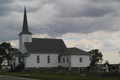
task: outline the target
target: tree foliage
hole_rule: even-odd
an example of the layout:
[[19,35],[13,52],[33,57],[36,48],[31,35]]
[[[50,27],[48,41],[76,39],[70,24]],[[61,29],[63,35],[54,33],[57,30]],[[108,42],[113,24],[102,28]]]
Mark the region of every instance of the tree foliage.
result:
[[90,51],[88,52],[91,53],[90,58],[90,62],[91,60],[90,66],[95,67],[96,63],[97,65],[98,63],[103,61],[103,56],[101,52],[100,53],[98,49],[93,49]]
[[7,61],[8,65],[11,63],[12,57],[10,55],[10,51],[14,51],[14,53],[17,49],[12,47],[10,43],[9,43],[4,42],[0,44],[0,63],[1,65],[4,61],[5,59]]

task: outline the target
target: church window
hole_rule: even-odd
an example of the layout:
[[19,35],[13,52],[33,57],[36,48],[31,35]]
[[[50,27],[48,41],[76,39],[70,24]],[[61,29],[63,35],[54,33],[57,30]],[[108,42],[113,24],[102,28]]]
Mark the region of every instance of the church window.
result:
[[39,63],[40,62],[39,57],[38,55],[37,57],[37,63]]
[[67,58],[67,64],[69,62],[69,58]]
[[48,58],[48,63],[50,63],[50,56],[48,56],[48,57],[47,60]]
[[21,60],[19,56],[19,60],[18,60],[20,64]]
[[13,66],[15,67],[15,62],[13,62]]
[[80,62],[82,62],[82,58],[80,58]]
[[58,56],[58,63],[60,63],[60,56]]
[[65,63],[65,58],[63,58],[63,63]]

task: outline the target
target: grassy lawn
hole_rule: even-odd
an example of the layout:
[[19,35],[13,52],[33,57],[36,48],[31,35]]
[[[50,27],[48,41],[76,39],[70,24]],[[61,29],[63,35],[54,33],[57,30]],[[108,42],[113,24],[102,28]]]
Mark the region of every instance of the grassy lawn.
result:
[[0,72],[0,75],[7,75],[11,76],[24,77],[37,79],[48,80],[120,80],[120,76],[112,77],[95,77],[95,75],[94,74],[90,72],[86,72],[86,77],[79,77],[79,74],[77,73],[72,72],[68,72],[69,76],[68,77],[66,73],[59,74],[55,74],[55,72],[50,73],[40,72]]

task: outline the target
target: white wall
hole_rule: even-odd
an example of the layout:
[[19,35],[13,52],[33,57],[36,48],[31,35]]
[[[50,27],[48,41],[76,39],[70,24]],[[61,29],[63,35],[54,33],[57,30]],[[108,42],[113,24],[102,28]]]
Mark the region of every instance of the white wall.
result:
[[25,53],[26,51],[25,47],[24,42],[32,42],[32,35],[27,35],[23,34],[25,35],[20,35],[19,38],[19,48],[20,52]]
[[[65,55],[61,56],[61,66],[65,67],[69,67],[70,65],[71,59],[71,55]],[[69,58],[69,62],[67,62],[67,58]],[[65,62],[63,62],[63,57],[65,60]]]
[[[89,55],[71,55],[71,67],[85,67],[89,66],[90,62],[89,57]],[[82,58],[82,62],[80,62],[80,60],[78,59]]]
[[[25,60],[26,65],[25,63],[25,67],[56,67],[61,64],[58,63],[58,54],[49,54],[51,53],[47,54],[45,52],[45,54],[33,54],[35,53],[31,54],[30,55],[29,57],[25,57],[24,62]],[[48,54],[50,56],[50,63],[47,62],[47,58]],[[40,61],[41,62],[37,63],[37,56],[39,55],[40,59]]]
[[[25,63],[25,67],[58,67],[56,66],[60,65],[64,67],[85,67],[89,66],[90,62],[89,57],[89,55],[65,55],[61,56],[61,61],[60,62],[62,63],[58,63],[58,58],[59,54],[49,54],[51,53],[47,54],[45,52],[45,54],[30,54],[30,56],[29,57],[25,57],[24,59]],[[47,62],[47,58],[48,54],[50,56],[50,63]],[[37,56],[39,55],[40,59],[40,61],[41,62],[37,63]],[[65,62],[63,64],[63,58],[65,58]],[[79,58],[82,58],[82,62],[80,62]],[[67,62],[67,58],[69,58],[69,62]]]
[[15,66],[17,66],[19,64],[18,57],[15,57]]

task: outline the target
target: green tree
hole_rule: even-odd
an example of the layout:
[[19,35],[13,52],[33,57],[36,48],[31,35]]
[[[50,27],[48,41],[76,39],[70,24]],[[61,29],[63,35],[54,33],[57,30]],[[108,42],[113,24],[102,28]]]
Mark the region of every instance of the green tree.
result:
[[0,44],[0,64],[1,64],[5,61],[7,61],[8,65],[10,65],[12,60],[12,57],[10,53],[12,50],[14,53],[17,49],[12,47],[10,43],[8,43],[4,42]]
[[90,58],[90,62],[91,60],[90,66],[95,67],[96,63],[97,65],[98,63],[103,61],[103,57],[102,59],[103,56],[101,52],[100,53],[98,49],[93,49],[90,51],[88,52],[91,53]]

